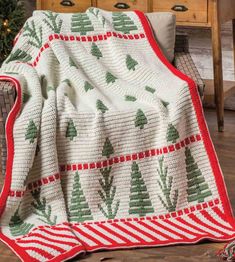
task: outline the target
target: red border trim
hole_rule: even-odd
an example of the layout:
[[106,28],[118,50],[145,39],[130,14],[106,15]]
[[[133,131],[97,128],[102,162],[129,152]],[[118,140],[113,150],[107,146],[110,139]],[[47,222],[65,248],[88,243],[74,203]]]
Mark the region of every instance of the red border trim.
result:
[[188,83],[189,88],[193,105],[195,110],[198,122],[199,127],[204,145],[213,171],[217,187],[222,203],[224,209],[226,214],[231,218],[227,218],[234,223],[233,215],[231,205],[228,198],[228,194],[226,189],[224,180],[221,169],[219,165],[218,159],[216,155],[215,149],[211,140],[207,125],[205,121],[204,113],[202,108],[201,99],[200,99],[196,85],[194,81],[175,68],[166,58],[158,46],[153,34],[152,30],[147,18],[143,13],[139,11],[135,11],[141,22],[148,40],[153,50],[157,56],[162,62],[172,73]]
[[[202,138],[214,175],[217,187],[227,219],[234,225],[234,220],[232,215],[232,211],[224,181],[222,174],[215,151],[214,147],[211,140],[205,120],[203,111],[197,88],[194,82],[188,77],[173,67],[163,55],[154,38],[151,28],[147,19],[143,13],[139,11],[135,11],[142,24],[148,40],[152,48],[158,57],[172,73],[188,83],[192,101],[196,114]],[[17,79],[7,76],[0,76],[0,80],[7,80],[13,82],[17,91],[17,97],[14,105],[7,119],[6,128],[6,136],[8,153],[6,175],[2,191],[0,197],[0,218],[4,210],[10,189],[12,177],[12,170],[14,154],[14,144],[13,131],[14,123],[21,109],[22,95],[20,84]],[[24,261],[31,260],[31,257],[23,250],[16,245],[15,242],[0,232],[0,239],[11,248],[16,254],[19,257]],[[76,252],[83,252],[80,246],[73,249],[59,257],[52,260],[53,261],[58,261],[64,259],[70,258],[78,254]],[[198,239],[195,243],[201,239]],[[213,240],[219,240],[218,238]]]

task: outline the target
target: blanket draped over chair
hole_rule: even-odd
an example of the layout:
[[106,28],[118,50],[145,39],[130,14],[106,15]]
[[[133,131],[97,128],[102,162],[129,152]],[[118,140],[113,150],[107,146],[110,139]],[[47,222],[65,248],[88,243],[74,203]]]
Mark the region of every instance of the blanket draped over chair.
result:
[[59,14],[48,11],[35,11],[34,15],[26,22],[16,39],[14,48],[0,70],[0,80],[13,82],[17,91],[17,98],[6,124],[8,155],[6,177],[0,200],[0,238],[24,261],[63,261],[81,253],[99,250],[195,243],[204,239],[219,241],[232,240],[235,236],[235,225],[222,174],[206,125],[197,89],[193,81],[178,71],[166,60],[155,41],[148,20],[142,12],[108,12],[91,7],[85,13]]

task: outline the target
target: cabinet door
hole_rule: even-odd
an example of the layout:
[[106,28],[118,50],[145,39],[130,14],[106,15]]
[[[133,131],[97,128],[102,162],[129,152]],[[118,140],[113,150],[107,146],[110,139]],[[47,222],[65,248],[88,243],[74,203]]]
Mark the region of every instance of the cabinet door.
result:
[[144,12],[148,12],[149,1],[147,0],[107,0],[97,0],[97,7],[105,10],[116,11],[123,11],[136,10],[140,10]]
[[201,23],[207,23],[208,19],[208,1],[206,0],[163,0],[165,1],[159,0],[153,0],[153,11],[156,12],[173,12],[176,16],[177,22]]
[[42,1],[38,1],[37,9],[45,10],[49,10],[57,12],[66,13],[80,12],[84,12],[85,10],[91,6],[91,0],[46,0],[48,1],[40,0]]

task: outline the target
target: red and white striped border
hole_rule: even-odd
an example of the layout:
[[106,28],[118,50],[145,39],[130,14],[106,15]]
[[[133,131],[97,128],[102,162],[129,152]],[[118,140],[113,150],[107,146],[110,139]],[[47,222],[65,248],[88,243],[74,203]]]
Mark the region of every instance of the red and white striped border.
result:
[[147,219],[137,218],[106,221],[103,223],[81,223],[75,224],[65,223],[53,226],[42,226],[35,228],[27,235],[19,237],[14,240],[16,244],[27,252],[36,261],[51,261],[56,257],[58,262],[58,256],[75,248],[78,248],[80,252],[84,251],[93,251],[101,249],[120,249],[134,247],[144,247],[168,245],[184,243],[195,243],[203,239],[214,239],[218,241],[223,241],[232,239],[235,235],[234,229],[233,225],[228,222],[224,213],[220,205],[215,205],[183,215],[185,216],[166,218],[154,217]]
[[183,140],[177,143],[166,146],[156,149],[151,149],[144,151],[136,153],[118,156],[111,158],[108,160],[100,161],[98,162],[69,164],[65,165],[64,164],[60,164],[60,172],[73,171],[79,170],[98,169],[113,165],[114,164],[122,163],[123,162],[134,161],[138,159],[142,159],[161,155],[170,153],[178,150],[198,141],[201,141],[201,137],[200,134],[196,134],[186,138]]

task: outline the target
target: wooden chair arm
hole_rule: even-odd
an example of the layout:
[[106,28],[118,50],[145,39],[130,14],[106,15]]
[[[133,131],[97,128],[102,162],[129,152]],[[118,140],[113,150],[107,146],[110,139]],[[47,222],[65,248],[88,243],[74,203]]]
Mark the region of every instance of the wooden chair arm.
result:
[[12,108],[13,107],[16,95],[16,91],[13,83],[6,81],[0,81],[0,149],[1,155],[0,153],[1,159],[1,170],[3,175],[5,174],[6,168],[7,150],[6,146],[5,131],[5,125],[7,118],[8,115]]

